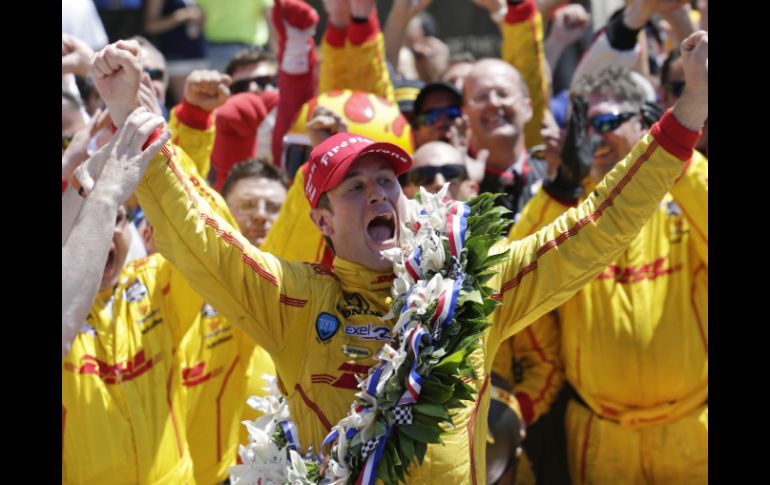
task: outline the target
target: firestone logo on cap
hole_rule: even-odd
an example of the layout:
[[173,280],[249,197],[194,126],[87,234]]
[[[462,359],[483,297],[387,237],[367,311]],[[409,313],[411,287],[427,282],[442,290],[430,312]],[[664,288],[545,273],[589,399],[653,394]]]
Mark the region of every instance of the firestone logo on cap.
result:
[[350,145],[357,143],[363,143],[367,145],[374,143],[374,141],[370,139],[358,136],[355,136],[343,141],[337,145],[329,149],[323,156],[319,162],[325,166],[329,164],[330,158],[333,158],[336,153],[341,149],[348,147]]
[[328,168],[329,164],[334,162],[334,156],[341,150],[345,151],[344,149],[354,144],[361,143],[365,145],[369,145],[375,142],[369,138],[358,136],[350,136],[327,150],[317,163],[311,163],[306,178],[305,193],[308,200],[314,201],[318,190],[314,175],[315,175],[321,165]]
[[311,160],[305,171],[306,182],[304,190],[311,207],[315,207],[322,193],[330,189],[341,180],[350,164],[355,159],[365,153],[378,153],[383,155],[390,163],[395,173],[399,174],[408,168],[411,162],[409,156],[398,147],[388,143],[377,143],[371,139],[349,133],[339,133],[324,141],[311,152]]

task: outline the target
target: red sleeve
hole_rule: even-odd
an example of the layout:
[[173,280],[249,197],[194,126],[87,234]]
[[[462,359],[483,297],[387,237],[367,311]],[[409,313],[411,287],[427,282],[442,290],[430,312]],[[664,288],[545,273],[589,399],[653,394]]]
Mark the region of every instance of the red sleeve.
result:
[[508,8],[505,19],[506,23],[512,24],[524,21],[534,17],[537,11],[537,6],[534,0],[526,0],[517,5],[508,4]]
[[686,161],[691,158],[696,144],[701,134],[701,130],[697,131],[692,131],[682,125],[674,116],[671,109],[668,109],[658,122],[653,125],[650,131],[651,135],[656,139],[661,146],[681,160]]
[[213,119],[211,112],[190,104],[183,97],[181,102],[174,108],[177,119],[182,123],[192,128],[199,130],[206,130],[211,126]]
[[353,22],[351,21],[348,26],[348,38],[352,44],[357,46],[369,41],[374,40],[380,31],[380,27],[376,8],[373,8],[366,22],[360,23]]
[[274,92],[266,92],[259,95],[249,92],[234,95],[222,106],[216,111],[216,134],[211,157],[216,179],[215,190],[221,190],[226,177],[233,165],[256,156],[257,129],[272,108],[278,101],[278,95]]

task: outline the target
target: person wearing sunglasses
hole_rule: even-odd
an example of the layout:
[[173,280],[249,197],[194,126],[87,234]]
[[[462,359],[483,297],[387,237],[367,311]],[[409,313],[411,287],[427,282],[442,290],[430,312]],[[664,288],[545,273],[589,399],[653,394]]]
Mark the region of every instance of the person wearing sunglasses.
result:
[[455,119],[461,116],[462,95],[453,85],[442,82],[428,84],[422,88],[414,102],[413,126],[415,137],[415,145],[419,147],[427,142],[436,141],[448,142],[450,129]]
[[[647,99],[643,90],[633,79],[629,71],[622,68],[613,67],[592,75],[587,75],[573,86],[573,92],[591,92],[586,98],[588,105],[587,117],[588,125],[587,137],[595,137],[595,146],[593,160],[589,176],[596,183],[632,150],[631,149],[647,131],[650,126],[642,115],[642,107]],[[604,94],[592,89],[593,85],[609,86],[610,94]],[[626,93],[621,96],[617,92]]]
[[448,196],[455,200],[468,200],[478,194],[478,183],[469,178],[463,154],[450,144],[440,141],[433,141],[425,144],[416,150],[413,157],[413,164],[410,170],[399,176],[399,181],[406,196],[412,198],[419,192],[420,186],[432,193],[437,193],[447,181],[449,185]]
[[[559,324],[551,329],[559,344],[570,395],[566,410],[567,457],[573,482],[600,483],[636,482],[707,483],[708,466],[708,160],[693,150],[688,166],[628,248],[595,279],[558,309]],[[572,112],[561,153],[562,161],[554,181],[546,181],[541,191],[523,208],[521,220],[513,228],[509,239],[522,239],[588,197],[590,191],[619,160],[628,156],[635,144],[646,137],[651,112],[643,107],[645,95],[627,70],[612,68],[582,77],[572,88]],[[691,86],[704,86],[683,63],[683,78],[689,80],[677,103],[690,102],[697,96]],[[681,132],[678,139],[689,138],[693,144],[698,134]],[[644,446],[645,442],[656,442],[654,447]],[[600,144],[593,150],[594,139]]]
[[278,68],[275,57],[269,52],[256,49],[244,49],[233,56],[224,71],[233,79],[230,89],[231,94],[246,92],[260,93],[270,89],[277,89],[277,80]]

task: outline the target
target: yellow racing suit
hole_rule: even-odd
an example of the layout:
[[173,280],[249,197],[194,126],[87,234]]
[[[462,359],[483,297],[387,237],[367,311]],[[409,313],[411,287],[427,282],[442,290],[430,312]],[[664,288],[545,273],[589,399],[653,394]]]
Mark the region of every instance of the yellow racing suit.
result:
[[70,352],[62,360],[62,484],[168,484],[195,483],[184,423],[186,409],[179,391],[179,378],[174,351],[185,329],[180,327],[172,304],[167,298],[171,274],[170,264],[160,265],[162,259],[151,257],[130,262],[121,273],[117,287],[99,294],[91,312],[73,342]]
[[[196,482],[200,484],[214,484],[225,480],[229,475],[228,468],[236,463],[238,445],[240,441],[241,422],[246,412],[246,400],[250,394],[264,395],[262,388],[266,386],[261,377],[262,373],[275,374],[270,359],[262,360],[266,354],[250,338],[224,318],[196,292],[190,286],[178,270],[172,269],[171,299],[181,321],[189,322],[189,328],[179,344],[178,357],[180,364],[182,395],[187,408],[186,423],[189,446],[193,461]],[[250,381],[253,389],[247,389]]]
[[[564,376],[559,355],[559,338],[556,315],[550,311],[521,332],[502,343],[494,360],[492,371],[504,379],[513,390],[513,394],[518,404],[522,417],[527,425],[533,424],[543,414],[548,411],[551,404],[555,399],[564,381]],[[521,376],[515,376],[514,367],[520,368]]]
[[[357,391],[355,374],[363,375],[375,363],[374,356],[388,338],[393,321],[382,322],[379,317],[389,310],[392,273],[377,273],[355,263],[336,257],[333,272],[318,264],[288,262],[257,249],[203,203],[182,174],[173,151],[166,146],[155,156],[137,190],[139,201],[154,225],[158,249],[186,275],[193,288],[233,323],[240,327],[271,355],[292,416],[297,424],[300,447],[317,449],[333,424],[346,415]],[[549,226],[523,240],[497,245],[496,251],[511,251],[490,283],[502,304],[490,317],[492,326],[470,358],[477,375],[470,383],[478,392],[478,399],[454,415],[454,427],[443,436],[444,446],[429,446],[423,464],[410,470],[410,483],[435,483],[438,479],[466,483],[484,483],[490,369],[499,344],[569,298],[623,252],[684,168],[682,160],[689,158],[697,135],[686,130],[668,113],[634,149],[578,208],[570,210]]]
[[329,22],[321,44],[321,59],[319,71],[319,86],[318,93],[326,93],[334,90],[349,89],[372,93],[396,104],[394,89],[387,68],[385,56],[384,38],[380,28],[376,9],[373,9],[367,21],[359,24],[351,21],[346,28],[337,28]]
[[[580,397],[567,405],[568,460],[573,483],[707,483],[708,413],[708,162],[700,153],[694,152],[687,170],[659,205],[652,217],[626,251],[559,309],[561,350],[567,377]],[[518,223],[513,227],[511,238],[517,239],[536,231],[568,209],[541,190],[526,206]]]
[[210,160],[215,138],[215,127],[213,115],[208,111],[188,103],[183,99],[181,103],[172,109],[170,113],[169,128],[173,134],[172,142],[181,148],[187,153],[195,168],[195,172],[204,180],[207,180],[210,169]]
[[[233,326],[191,288],[179,271],[172,267],[171,274],[174,281],[171,296],[180,322],[188,329],[179,343],[178,359],[180,363],[181,393],[187,408],[185,421],[190,452],[193,462],[196,481],[201,484],[219,483],[228,477],[228,467],[236,463],[238,443],[247,443],[247,434],[241,420],[254,419],[259,415],[245,403],[250,395],[264,395],[266,384],[261,377],[263,373],[274,374],[274,369],[268,355],[239,329]],[[201,167],[208,171],[210,154],[213,142],[213,125],[209,112],[183,102],[171,112],[179,115],[171,119],[180,164],[197,193],[222,217],[234,227],[238,226],[224,200],[200,175]],[[198,160],[193,158],[189,153],[194,153]]]

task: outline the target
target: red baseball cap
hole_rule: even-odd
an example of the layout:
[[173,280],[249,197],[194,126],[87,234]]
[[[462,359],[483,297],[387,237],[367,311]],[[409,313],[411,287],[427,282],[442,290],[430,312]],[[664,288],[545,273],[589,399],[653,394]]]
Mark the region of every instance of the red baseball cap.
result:
[[388,161],[397,176],[411,168],[412,160],[410,155],[401,148],[391,143],[375,141],[365,137],[347,132],[341,132],[328,138],[312,150],[309,163],[305,167],[305,194],[312,208],[316,207],[322,194],[335,187],[343,180],[353,162],[366,154],[378,154]]

